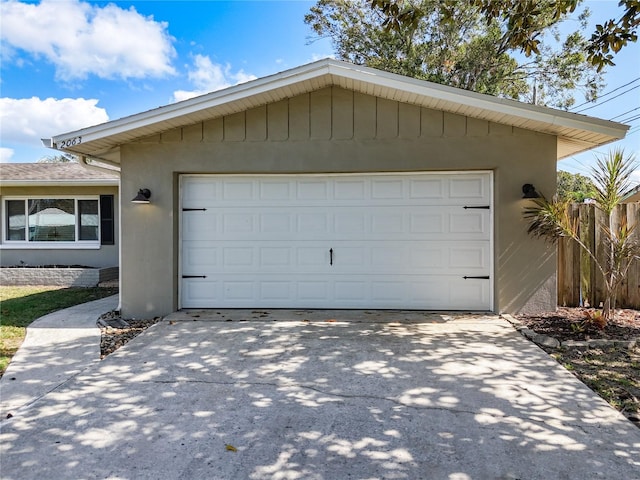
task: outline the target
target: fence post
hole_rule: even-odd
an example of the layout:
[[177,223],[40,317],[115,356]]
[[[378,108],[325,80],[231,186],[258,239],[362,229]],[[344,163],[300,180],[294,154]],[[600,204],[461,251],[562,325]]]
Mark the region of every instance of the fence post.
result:
[[[627,305],[620,304],[620,308],[629,308],[640,309],[640,260],[635,259],[630,267],[627,277],[627,285],[628,301]],[[627,210],[627,219],[629,228],[634,228],[632,235],[633,240],[640,242],[640,203],[637,202],[626,204]]]

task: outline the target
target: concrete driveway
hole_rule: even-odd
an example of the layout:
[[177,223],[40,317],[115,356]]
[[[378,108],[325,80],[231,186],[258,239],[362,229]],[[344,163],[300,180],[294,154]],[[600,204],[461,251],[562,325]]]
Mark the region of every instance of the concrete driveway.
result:
[[222,311],[177,314],[154,326],[121,349],[2,422],[1,447],[1,474],[3,479],[384,479],[640,479],[640,430],[498,317],[437,315],[412,312],[366,312]]

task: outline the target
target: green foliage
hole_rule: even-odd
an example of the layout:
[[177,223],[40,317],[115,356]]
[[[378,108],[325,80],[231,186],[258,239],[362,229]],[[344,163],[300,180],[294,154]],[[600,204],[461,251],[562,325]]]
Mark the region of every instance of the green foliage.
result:
[[579,174],[573,174],[563,171],[558,171],[557,176],[557,195],[559,199],[568,200],[572,202],[581,203],[586,199],[595,199],[597,195],[597,191],[593,182],[590,178]]
[[27,326],[39,317],[58,310],[115,294],[119,290],[111,288],[68,288],[28,286],[0,286],[0,375],[2,374],[25,337]]
[[637,166],[634,157],[626,157],[622,149],[613,150],[607,157],[597,159],[597,165],[594,169],[593,172],[597,193],[596,200],[605,213],[609,216],[616,205],[619,205],[624,195],[631,187],[631,176]]
[[[534,1],[536,16],[518,18],[496,15],[488,19],[481,6],[474,1],[410,0],[399,1],[381,0],[319,0],[304,18],[317,36],[331,38],[337,57],[358,64],[362,64],[387,71],[487,94],[496,95],[537,104],[568,108],[576,102],[573,97],[575,90],[582,90],[587,100],[593,99],[602,87],[602,77],[587,61],[587,42],[579,30],[562,39],[556,25],[567,16],[558,13],[548,1]],[[520,55],[521,46],[517,42],[523,38],[532,38],[527,50],[530,58]],[[584,27],[588,13],[584,13],[579,27]]]
[[67,163],[76,162],[76,158],[72,155],[67,153],[61,153],[60,155],[48,156],[43,157],[38,160],[38,163]]
[[[615,311],[617,289],[626,276],[632,261],[640,256],[640,243],[633,234],[636,225],[630,226],[624,216],[618,224],[614,225],[613,216],[614,209],[619,205],[624,193],[629,187],[632,173],[637,165],[633,156],[626,156],[622,150],[613,150],[605,158],[598,158],[597,163],[592,172],[596,193],[596,207],[602,211],[606,221],[595,224],[602,244],[590,247],[584,243],[580,236],[577,220],[571,220],[567,206],[571,199],[561,199],[557,197],[551,201],[544,198],[534,199],[524,210],[524,217],[529,222],[528,233],[536,237],[555,242],[561,237],[571,238],[589,256],[605,280],[605,300],[603,304],[602,321],[604,325],[610,319]],[[595,250],[602,248],[605,253],[604,259],[598,256]]]
[[[540,53],[541,40],[538,32],[550,23],[554,23],[574,12],[582,0],[466,0],[467,4],[477,7],[488,23],[497,20],[506,26],[504,40],[511,48],[518,49],[527,56]],[[618,52],[630,42],[637,42],[637,30],[640,23],[640,0],[619,0],[618,5],[624,11],[618,19],[609,19],[597,25],[586,45],[587,60],[600,72],[607,66],[613,66],[613,54]],[[423,10],[412,6],[414,2],[403,0],[372,0],[371,8],[379,10],[385,17],[384,24],[387,29],[397,30],[416,25],[424,14]],[[446,6],[463,2],[460,0],[444,0],[440,3]]]

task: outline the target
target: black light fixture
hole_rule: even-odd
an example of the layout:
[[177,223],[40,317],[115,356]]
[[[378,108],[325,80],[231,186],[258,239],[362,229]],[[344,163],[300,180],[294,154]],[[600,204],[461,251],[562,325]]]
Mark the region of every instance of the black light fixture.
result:
[[138,193],[135,198],[134,198],[130,201],[133,203],[142,204],[146,204],[150,203],[149,199],[151,195],[151,193],[149,189],[145,188],[143,189],[139,189]]
[[521,198],[528,199],[532,199],[539,198],[541,197],[539,193],[535,189],[534,185],[527,183],[522,186],[523,197]]

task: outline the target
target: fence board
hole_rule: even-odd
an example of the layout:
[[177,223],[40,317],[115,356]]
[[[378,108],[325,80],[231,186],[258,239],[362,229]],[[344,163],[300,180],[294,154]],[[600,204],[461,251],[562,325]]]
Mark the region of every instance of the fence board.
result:
[[[636,259],[632,264],[628,273],[627,283],[628,307],[631,308],[640,309],[640,260]],[[640,203],[631,203],[627,205],[627,218],[629,225],[633,230],[632,237],[635,241],[640,242]]]
[[[604,278],[594,261],[572,240],[561,239],[558,243],[558,304],[566,306],[580,306],[581,304],[598,307],[604,300],[606,288]],[[568,207],[568,214],[573,221],[577,222],[581,241],[595,251],[599,264],[605,264],[609,253],[603,240],[602,226],[609,226],[608,218],[595,205],[585,204],[575,204]],[[631,308],[640,309],[640,259],[635,259],[632,264],[618,291],[616,307],[621,308]],[[618,206],[614,212],[612,224],[616,227],[626,220],[629,226],[634,226],[633,240],[640,243],[640,202]]]

